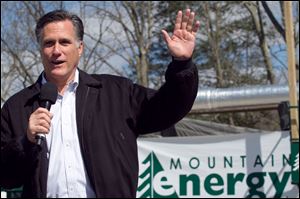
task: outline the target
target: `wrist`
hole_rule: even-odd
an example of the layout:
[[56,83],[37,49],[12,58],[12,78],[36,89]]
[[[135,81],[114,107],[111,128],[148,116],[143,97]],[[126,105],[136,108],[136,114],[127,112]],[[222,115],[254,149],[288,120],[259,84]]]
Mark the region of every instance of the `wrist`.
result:
[[172,56],[172,61],[188,61],[192,59],[192,57],[188,58],[184,58],[176,57]]
[[176,61],[186,61],[191,59],[193,57],[188,58],[176,57],[172,56],[172,59]]
[[30,129],[27,129],[27,133],[26,137],[28,141],[34,144],[36,143],[35,135],[28,130]]

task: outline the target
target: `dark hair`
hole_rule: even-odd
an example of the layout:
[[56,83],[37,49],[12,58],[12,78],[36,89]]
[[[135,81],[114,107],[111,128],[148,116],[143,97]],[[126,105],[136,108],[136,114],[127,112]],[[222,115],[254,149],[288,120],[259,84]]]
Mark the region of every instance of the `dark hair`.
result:
[[70,13],[64,10],[55,10],[46,14],[39,19],[36,26],[35,32],[38,43],[42,42],[41,41],[41,33],[44,26],[48,24],[48,23],[60,21],[69,20],[71,21],[75,29],[75,32],[78,40],[83,41],[84,29],[82,21],[77,15]]

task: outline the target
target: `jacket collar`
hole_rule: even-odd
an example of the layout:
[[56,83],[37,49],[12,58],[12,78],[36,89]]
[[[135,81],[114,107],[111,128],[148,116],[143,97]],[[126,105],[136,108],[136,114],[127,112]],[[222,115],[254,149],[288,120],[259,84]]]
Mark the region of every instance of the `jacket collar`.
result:
[[31,104],[32,103],[38,99],[41,88],[42,76],[42,74],[41,74],[38,79],[35,83],[28,87],[23,90],[24,94],[24,99],[25,105]]
[[97,80],[90,75],[83,71],[79,69],[78,68],[79,72],[79,85],[81,84],[86,85],[90,87],[102,87],[102,85],[101,81]]
[[[41,73],[38,78],[36,82],[32,85],[25,89],[29,92],[26,92],[26,104],[30,101],[35,99],[39,97],[38,96],[40,92],[42,83],[43,73]],[[93,87],[97,87],[101,88],[102,86],[102,85],[101,81],[95,79],[90,75],[83,71],[79,69],[79,85],[84,86]]]

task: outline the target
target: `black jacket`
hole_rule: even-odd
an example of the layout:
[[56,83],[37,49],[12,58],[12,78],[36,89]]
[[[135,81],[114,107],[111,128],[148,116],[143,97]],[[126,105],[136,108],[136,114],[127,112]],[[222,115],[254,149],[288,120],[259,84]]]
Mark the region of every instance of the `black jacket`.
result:
[[[79,85],[76,91],[76,111],[78,135],[86,169],[92,185],[97,197],[135,197],[138,180],[138,160],[136,139],[138,135],[166,129],[184,117],[190,110],[196,97],[198,85],[198,76],[196,68],[190,59],[189,61],[173,61],[168,67],[166,74],[166,83],[157,91],[134,84],[129,79],[110,75],[89,75],[80,70],[79,75]],[[1,187],[8,188],[23,186],[23,197],[46,197],[46,190],[48,161],[45,154],[45,150],[29,142],[26,137],[26,131],[30,114],[39,107],[38,102],[40,89],[41,75],[39,80],[34,84],[11,97],[3,106],[1,110]]]

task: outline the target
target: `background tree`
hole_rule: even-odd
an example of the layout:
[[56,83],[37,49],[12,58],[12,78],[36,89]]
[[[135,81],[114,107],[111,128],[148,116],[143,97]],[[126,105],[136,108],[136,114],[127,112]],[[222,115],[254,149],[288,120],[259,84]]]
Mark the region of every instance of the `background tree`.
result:
[[[266,13],[266,14],[272,23],[272,24],[277,31],[282,37],[285,42],[286,42],[285,30],[284,25],[285,27],[284,18],[283,5],[283,1],[279,2],[278,3],[280,7],[280,11],[281,18],[280,16],[281,21],[277,20],[278,16],[277,19],[266,1],[261,1],[261,3]],[[297,52],[298,54],[298,60],[297,58],[298,63],[296,63],[297,77],[297,81],[299,81],[299,4],[298,2],[293,2],[293,6],[294,10],[293,9],[294,15],[294,24],[296,24],[296,26],[294,26],[294,30],[295,34],[294,33],[295,52]],[[276,13],[277,15],[279,14],[277,13]],[[298,23],[298,27],[297,25]]]
[[266,67],[267,74],[267,78],[271,85],[275,83],[275,78],[273,73],[273,69],[270,57],[269,48],[267,45],[266,37],[264,27],[260,5],[258,1],[255,3],[248,1],[250,2],[244,2],[244,4],[249,11],[252,17],[254,26],[255,26],[255,33],[256,33],[259,40],[259,44],[263,57],[264,62]]
[[120,2],[109,2],[107,5],[99,7],[98,5],[88,5],[89,7],[94,8],[94,14],[100,18],[106,17],[107,20],[105,28],[107,34],[94,34],[94,35],[87,33],[87,37],[100,43],[102,49],[104,48],[115,56],[122,59],[125,65],[124,71],[128,70],[126,75],[134,79],[140,84],[144,86],[148,86],[148,58],[149,50],[153,37],[152,33],[154,28],[153,19],[153,12],[155,3],[150,1],[139,2],[133,1],[124,1]]

